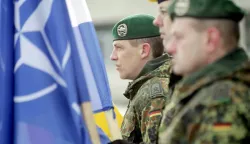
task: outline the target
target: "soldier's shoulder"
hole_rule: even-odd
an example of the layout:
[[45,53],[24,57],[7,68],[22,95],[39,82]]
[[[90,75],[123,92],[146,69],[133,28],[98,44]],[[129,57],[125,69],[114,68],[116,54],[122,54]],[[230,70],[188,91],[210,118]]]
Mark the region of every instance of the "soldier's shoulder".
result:
[[139,90],[138,93],[140,95],[145,92],[147,93],[147,95],[143,95],[150,99],[152,99],[162,97],[166,97],[167,94],[169,90],[169,78],[164,78],[154,77],[150,79],[143,84]]
[[140,88],[136,94],[135,98],[133,100],[134,105],[140,109],[144,108],[145,107],[152,101],[155,99],[162,99],[164,102],[168,96],[168,89],[169,79],[164,78],[164,79],[156,77],[154,77],[144,83]]
[[204,104],[211,106],[228,103],[232,104],[233,103],[238,103],[242,102],[246,100],[250,100],[249,94],[250,91],[249,86],[246,85],[240,81],[236,81],[229,79],[224,79],[226,80],[221,80],[213,82],[212,84],[205,87],[200,90],[197,94],[198,95],[206,95],[206,100],[203,101]]

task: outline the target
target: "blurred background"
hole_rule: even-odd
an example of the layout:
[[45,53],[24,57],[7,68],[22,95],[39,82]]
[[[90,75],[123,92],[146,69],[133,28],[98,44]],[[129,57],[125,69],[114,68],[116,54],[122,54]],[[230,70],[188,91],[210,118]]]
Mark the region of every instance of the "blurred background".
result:
[[[151,15],[156,16],[158,11],[157,3],[153,3],[146,0],[86,0],[92,17],[93,22],[94,22],[97,34],[100,44],[105,62],[107,72],[113,101],[123,115],[125,112],[127,107],[128,101],[123,95],[124,92],[128,84],[129,80],[121,80],[118,73],[115,69],[114,63],[109,59],[112,49],[112,35],[111,31],[114,24],[122,18],[132,14],[146,13]],[[245,9],[248,14],[245,18],[240,24],[241,32],[240,46],[244,47],[248,52],[250,56],[250,0],[234,0],[239,6]]]

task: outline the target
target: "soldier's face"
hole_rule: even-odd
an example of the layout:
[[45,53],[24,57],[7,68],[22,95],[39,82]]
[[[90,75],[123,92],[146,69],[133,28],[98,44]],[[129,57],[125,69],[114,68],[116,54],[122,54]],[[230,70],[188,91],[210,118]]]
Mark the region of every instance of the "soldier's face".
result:
[[118,40],[113,42],[113,50],[110,57],[111,60],[116,62],[116,70],[119,72],[121,80],[122,79],[127,79],[134,80],[137,76],[139,73],[141,69],[140,68],[142,64],[141,59],[140,53],[140,49],[141,48],[132,46],[128,40]]
[[161,36],[162,39],[168,35],[170,30],[171,23],[172,23],[170,18],[167,12],[167,9],[170,4],[170,2],[168,1],[163,1],[165,2],[161,2],[158,6],[159,6],[159,12],[155,19],[153,23],[154,23],[155,26],[159,27],[159,29]]
[[168,42],[168,44],[166,48],[168,53],[172,55],[173,57],[173,70],[176,74],[185,76],[190,74],[194,72],[200,68],[205,62],[206,58],[205,49],[205,37],[206,37],[204,33],[200,32],[194,28],[194,19],[190,18],[176,18],[172,24],[171,28],[170,35],[171,36]]

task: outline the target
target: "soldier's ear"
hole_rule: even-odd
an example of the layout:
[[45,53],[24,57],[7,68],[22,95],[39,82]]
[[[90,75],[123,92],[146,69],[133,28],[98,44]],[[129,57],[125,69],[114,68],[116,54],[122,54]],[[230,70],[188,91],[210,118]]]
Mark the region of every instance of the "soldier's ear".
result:
[[209,53],[213,53],[216,49],[217,48],[218,48],[221,42],[221,35],[220,31],[216,28],[214,27],[210,27],[212,28],[208,28],[207,31],[207,36],[206,43],[207,47],[206,51]]
[[149,57],[151,53],[151,47],[149,43],[143,43],[142,46],[140,54],[141,54],[141,58],[144,59]]

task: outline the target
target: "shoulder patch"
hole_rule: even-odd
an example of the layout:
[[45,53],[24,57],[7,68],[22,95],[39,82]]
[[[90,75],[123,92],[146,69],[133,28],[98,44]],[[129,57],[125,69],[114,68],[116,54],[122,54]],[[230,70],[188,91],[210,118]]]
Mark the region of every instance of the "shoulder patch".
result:
[[152,84],[150,88],[150,97],[153,98],[160,96],[163,96],[164,94],[164,92],[162,86],[160,82],[156,82],[152,83]]
[[225,103],[231,103],[232,99],[232,91],[231,93],[232,83],[229,81],[218,81],[220,82],[215,82],[215,83],[208,87],[203,89],[202,91],[197,94],[200,95],[204,95],[206,96],[206,100],[205,100],[201,103],[206,103],[206,105],[212,106],[219,105]]
[[228,102],[226,101],[230,100],[230,96],[229,98],[230,92],[229,93],[230,89],[230,86],[227,84],[222,84],[222,85],[217,87],[217,86],[214,87],[213,98],[215,100],[218,102]]

